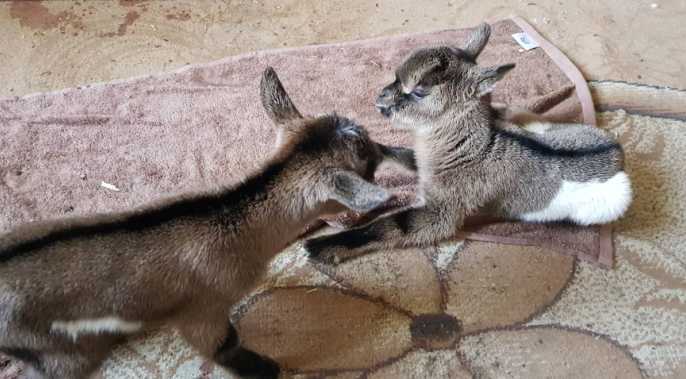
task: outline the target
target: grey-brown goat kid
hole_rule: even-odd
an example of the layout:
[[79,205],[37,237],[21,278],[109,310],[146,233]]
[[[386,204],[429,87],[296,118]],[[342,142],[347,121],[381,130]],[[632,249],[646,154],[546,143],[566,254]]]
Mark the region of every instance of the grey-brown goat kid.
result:
[[[476,59],[486,44],[490,33],[490,27],[483,23],[473,34],[465,48],[445,47],[421,49],[414,52],[396,69],[396,80],[383,89],[376,104],[381,113],[391,119],[393,126],[413,130],[419,181],[418,196],[424,204],[397,213],[360,228],[306,241],[305,247],[311,256],[328,263],[340,262],[369,251],[396,247],[425,246],[448,239],[462,226],[465,218],[480,209],[488,209],[502,216],[529,221],[555,221],[566,220],[583,225],[611,222],[622,216],[631,202],[631,188],[629,179],[623,170],[623,151],[620,145],[605,132],[595,127],[576,124],[548,124],[531,115],[511,109],[493,109],[488,95],[496,84],[515,65],[509,64],[485,68],[476,65]],[[524,129],[508,121],[524,123]]]
[[197,194],[120,214],[43,223],[22,227],[0,238],[0,351],[26,362],[31,368],[27,376],[59,379],[84,377],[95,370],[115,345],[126,336],[164,325],[173,326],[201,354],[242,376],[271,378],[279,375],[276,363],[240,346],[236,331],[229,321],[230,307],[249,292],[263,278],[270,260],[321,215],[337,213],[347,208],[358,211],[369,211],[389,199],[389,192],[368,182],[379,164],[387,157],[413,167],[415,161],[411,150],[383,146],[372,141],[364,129],[350,120],[332,115],[304,119],[290,100],[273,70],[267,68],[261,82],[262,102],[267,112],[280,129],[277,152],[260,171],[234,187],[212,193]]

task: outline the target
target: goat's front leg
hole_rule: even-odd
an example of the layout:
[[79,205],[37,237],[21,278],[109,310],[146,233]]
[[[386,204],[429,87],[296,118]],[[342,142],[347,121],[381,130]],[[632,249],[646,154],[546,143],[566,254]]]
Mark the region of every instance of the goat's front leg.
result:
[[229,322],[229,330],[226,339],[216,352],[215,357],[215,361],[219,364],[231,370],[242,377],[261,378],[277,378],[280,371],[278,364],[272,360],[240,346],[240,341],[236,329]]
[[428,246],[447,239],[453,235],[461,223],[457,211],[428,206],[420,208],[410,208],[377,220],[367,225],[339,233],[315,238],[305,241],[304,247],[312,259],[329,264],[337,264],[356,257],[371,251],[401,247],[419,247]]
[[213,313],[213,309],[207,309],[189,317],[181,319],[176,326],[184,339],[188,342],[202,355],[243,378],[276,379],[280,371],[278,364],[272,360],[242,347],[235,327],[230,323],[228,315],[220,309]]

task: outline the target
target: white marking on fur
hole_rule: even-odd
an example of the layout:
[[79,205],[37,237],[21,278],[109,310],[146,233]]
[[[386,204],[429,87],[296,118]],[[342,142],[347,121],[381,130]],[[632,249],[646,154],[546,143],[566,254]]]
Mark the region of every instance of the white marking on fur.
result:
[[580,182],[564,181],[555,197],[545,209],[539,211],[526,213],[520,216],[522,220],[534,222],[554,221],[567,219],[582,225],[599,224],[611,222],[622,216],[628,208],[632,199],[631,183],[627,175],[623,171],[616,174],[605,182],[595,180],[587,182]]
[[69,335],[75,342],[80,334],[94,334],[113,333],[129,334],[137,332],[142,329],[143,323],[127,321],[114,317],[106,317],[95,319],[86,319],[71,321],[54,321],[51,326],[51,331],[64,333]]
[[276,133],[276,137],[275,146],[280,147],[282,144],[284,138],[283,136],[284,132],[281,130],[280,130]]
[[548,131],[551,127],[551,124],[547,123],[536,122],[532,122],[525,125],[524,129],[532,133],[539,134],[543,134]]

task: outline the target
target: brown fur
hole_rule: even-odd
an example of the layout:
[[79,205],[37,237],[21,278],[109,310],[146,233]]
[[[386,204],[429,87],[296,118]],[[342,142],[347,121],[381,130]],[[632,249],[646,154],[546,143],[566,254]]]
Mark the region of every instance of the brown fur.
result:
[[[265,273],[269,261],[318,217],[350,209],[362,212],[371,210],[389,199],[388,192],[368,182],[381,161],[388,158],[412,167],[415,161],[411,150],[382,146],[372,141],[363,128],[344,118],[333,115],[316,118],[303,118],[292,103],[273,70],[267,69],[262,79],[261,94],[265,109],[282,131],[277,151],[262,169],[237,186],[214,192],[187,196],[121,214],[71,219],[28,225],[0,238],[0,351],[25,361],[32,369],[27,375],[59,379],[84,377],[95,370],[115,345],[127,335],[164,325],[173,326],[201,354],[242,375],[276,377],[279,367],[273,362],[239,346],[238,336],[229,321],[230,307],[255,287]],[[96,320],[101,333],[83,332],[85,320]],[[69,335],[70,327],[81,327],[81,334]],[[102,331],[109,324],[114,324],[115,331]]]
[[[369,251],[395,247],[426,246],[449,238],[461,227],[465,218],[481,209],[488,209],[502,216],[527,219],[536,217],[562,221],[566,216],[552,213],[559,193],[572,193],[568,198],[574,199],[572,191],[563,191],[564,186],[591,188],[588,184],[603,183],[618,174],[623,175],[623,153],[621,147],[603,131],[587,125],[554,125],[553,131],[536,134],[534,122],[544,121],[530,113],[501,106],[496,111],[491,107],[489,95],[498,80],[515,66],[511,64],[483,68],[476,65],[476,58],[485,45],[490,34],[490,27],[483,23],[474,33],[464,49],[447,46],[420,49],[412,53],[396,70],[396,80],[383,89],[376,103],[382,114],[390,118],[394,127],[414,131],[419,182],[418,195],[424,203],[357,229],[309,240],[304,246],[313,258],[329,263],[341,262]],[[582,219],[570,218],[574,222],[585,223],[593,218]],[[528,123],[524,129],[511,122]],[[530,216],[542,213],[546,216]]]

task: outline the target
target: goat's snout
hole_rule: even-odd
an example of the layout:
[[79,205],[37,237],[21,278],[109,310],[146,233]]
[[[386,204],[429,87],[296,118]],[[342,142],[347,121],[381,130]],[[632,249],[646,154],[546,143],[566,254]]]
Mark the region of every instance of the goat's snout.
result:
[[383,116],[388,117],[391,115],[392,108],[394,104],[395,90],[391,88],[387,87],[382,90],[381,94],[377,98],[375,104],[376,107]]

